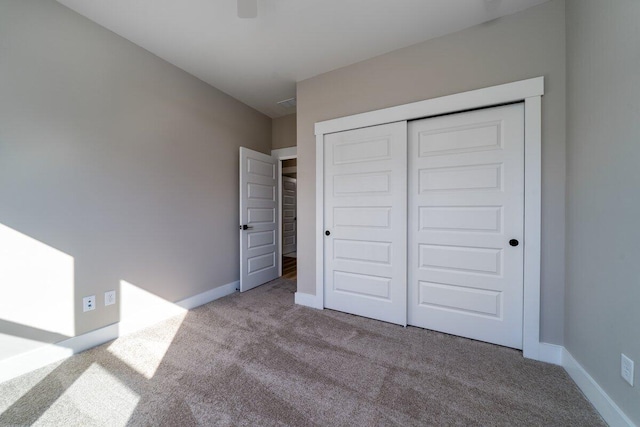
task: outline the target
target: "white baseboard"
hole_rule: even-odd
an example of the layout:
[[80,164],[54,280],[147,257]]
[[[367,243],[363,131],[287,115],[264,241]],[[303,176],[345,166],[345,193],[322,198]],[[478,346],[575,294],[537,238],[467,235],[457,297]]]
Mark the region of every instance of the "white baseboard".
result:
[[[0,383],[4,382],[50,364],[67,358],[75,354],[89,349],[148,326],[164,319],[156,317],[151,324],[146,322],[123,325],[117,323],[80,335],[62,341],[54,344],[48,344],[38,348],[0,361]],[[235,281],[174,303],[174,305],[187,310],[192,309],[228,295],[235,293],[239,282]]]
[[562,365],[562,362],[564,347],[562,346],[548,343],[540,342],[538,346],[538,354],[536,360],[557,365]]
[[156,301],[151,300],[147,301],[142,301],[145,308],[138,310],[133,314],[128,311],[125,314],[121,309],[121,320],[118,324],[119,332],[119,336],[123,336],[144,329],[167,319],[184,313],[189,310],[230,294],[234,293],[238,289],[239,281],[235,281],[173,303],[160,300],[161,304],[157,302],[158,298],[153,297]]
[[313,308],[319,309],[323,309],[322,304],[320,304],[319,299],[314,295],[309,294],[305,293],[297,292],[295,294],[295,304],[301,305]]
[[574,358],[565,348],[563,348],[562,365],[587,398],[604,419],[610,427],[636,427],[635,425],[607,394],[600,386],[578,362]]
[[117,338],[119,335],[118,324],[114,324],[52,344],[47,344],[32,350],[0,361],[0,383],[4,382],[19,376],[53,363],[63,360],[75,354]]
[[227,296],[236,292],[239,287],[239,281],[235,281],[212,289],[188,298],[182,300],[175,303],[177,305],[188,310],[192,309],[223,297]]

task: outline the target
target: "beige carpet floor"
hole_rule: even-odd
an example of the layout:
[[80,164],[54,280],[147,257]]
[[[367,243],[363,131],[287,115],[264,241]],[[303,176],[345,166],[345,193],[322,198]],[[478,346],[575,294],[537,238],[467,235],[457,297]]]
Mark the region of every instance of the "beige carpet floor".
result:
[[327,310],[319,311],[292,304],[295,282],[280,279],[251,291],[223,298],[142,331],[132,334],[0,385],[0,425],[114,426],[129,425],[187,426],[196,425],[288,425],[295,426],[458,425],[596,426],[605,425],[562,368],[524,359],[518,351],[411,327],[406,328]]

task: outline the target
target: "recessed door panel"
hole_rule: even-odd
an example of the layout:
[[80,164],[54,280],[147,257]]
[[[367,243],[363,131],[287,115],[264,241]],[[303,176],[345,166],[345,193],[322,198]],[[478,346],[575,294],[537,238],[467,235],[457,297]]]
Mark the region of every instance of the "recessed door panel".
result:
[[500,232],[502,228],[502,206],[475,207],[441,206],[424,206],[419,208],[419,230],[424,231],[433,230],[470,232],[474,231],[481,232]]
[[502,249],[490,248],[481,248],[465,246],[451,246],[424,244],[419,244],[418,248],[419,252],[419,267],[421,270],[436,269],[442,269],[454,272],[497,275],[501,275],[501,265]]
[[271,160],[265,161],[253,158],[247,158],[247,172],[255,176],[266,177],[271,179],[275,179],[275,164]]
[[255,208],[249,207],[246,209],[247,213],[247,225],[268,224],[275,224],[275,208]]
[[248,258],[248,275],[250,276],[268,269],[275,267],[275,253],[273,252],[261,255]]
[[360,261],[366,263],[390,265],[391,261],[391,243],[387,242],[375,242],[355,240],[334,239],[334,255],[336,260]]
[[489,316],[498,319],[501,315],[501,302],[502,292],[489,290],[435,283],[421,281],[419,284],[419,298],[418,305],[443,310],[451,310],[456,311],[462,314],[467,314],[473,316]]
[[448,154],[486,150],[490,150],[499,148],[501,144],[501,122],[485,122],[463,126],[455,126],[450,129],[440,128],[429,131],[422,131],[417,134],[418,142],[418,157],[424,157],[442,154]]
[[369,162],[375,160],[379,160],[390,159],[392,139],[388,137],[376,138],[369,140],[361,140],[357,139],[353,141],[345,141],[335,146],[333,152],[333,164],[342,164],[362,162]]
[[468,165],[456,167],[440,168],[424,168],[419,170],[419,192],[422,194],[431,191],[472,190],[484,189],[487,190],[501,190],[502,183],[501,174],[502,164],[491,164],[487,165]]
[[248,183],[247,187],[248,191],[247,190],[248,199],[253,200],[260,200],[275,201],[275,187],[269,185],[265,185],[254,183]]
[[374,194],[389,193],[390,189],[390,184],[391,172],[384,172],[368,173],[333,175],[334,183],[333,185],[335,197],[344,196],[370,195]]
[[333,213],[333,223],[334,227],[363,228],[369,228],[388,229],[391,225],[391,207],[383,206],[378,207],[335,207]]
[[338,271],[335,271],[333,283],[334,287],[333,290],[337,292],[354,295],[357,297],[364,297],[373,298],[381,300],[389,301],[390,295],[391,279],[386,277],[382,277],[363,274],[357,274]]

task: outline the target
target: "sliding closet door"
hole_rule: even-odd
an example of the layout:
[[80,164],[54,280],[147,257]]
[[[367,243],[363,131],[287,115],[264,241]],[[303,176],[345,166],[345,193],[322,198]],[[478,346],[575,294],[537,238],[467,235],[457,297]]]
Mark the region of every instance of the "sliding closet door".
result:
[[516,348],[522,348],[523,282],[524,164],[524,109],[522,103],[411,122],[409,126],[409,291],[408,322],[412,325]]
[[407,134],[406,121],[326,135],[324,142],[324,209],[325,229],[324,238],[325,280],[325,307],[406,326],[406,212]]

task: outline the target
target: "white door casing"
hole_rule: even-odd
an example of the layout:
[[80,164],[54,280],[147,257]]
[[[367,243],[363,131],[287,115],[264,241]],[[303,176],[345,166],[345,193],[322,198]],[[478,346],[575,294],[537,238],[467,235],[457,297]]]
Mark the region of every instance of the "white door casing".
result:
[[297,248],[297,213],[296,215],[297,208],[296,179],[291,177],[283,176],[282,179],[282,220],[283,224],[282,233],[282,254],[285,255],[292,252],[295,252]]
[[407,122],[398,122],[383,125],[326,135],[324,147],[324,211],[325,231],[319,238],[324,239],[325,279],[325,307],[406,326],[406,160]]
[[270,156],[241,146],[240,151],[240,291],[243,292],[265,283],[278,277],[279,266],[278,243],[280,236],[277,218],[278,193],[276,160]]
[[510,105],[414,121],[409,123],[409,257],[408,324],[515,348],[522,349],[523,281],[524,168],[524,104]]

